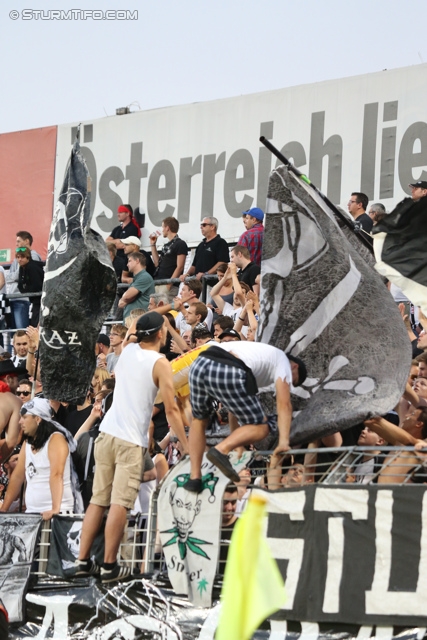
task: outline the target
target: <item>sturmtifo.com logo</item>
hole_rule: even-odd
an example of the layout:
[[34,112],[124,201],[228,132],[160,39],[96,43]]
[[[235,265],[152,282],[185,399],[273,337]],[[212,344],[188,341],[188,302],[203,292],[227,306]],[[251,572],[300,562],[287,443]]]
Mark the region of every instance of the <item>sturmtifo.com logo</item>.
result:
[[20,12],[16,10],[11,10],[9,16],[12,20],[16,20],[20,19],[25,20],[138,20],[138,10],[92,10],[80,9],[58,10],[25,9]]

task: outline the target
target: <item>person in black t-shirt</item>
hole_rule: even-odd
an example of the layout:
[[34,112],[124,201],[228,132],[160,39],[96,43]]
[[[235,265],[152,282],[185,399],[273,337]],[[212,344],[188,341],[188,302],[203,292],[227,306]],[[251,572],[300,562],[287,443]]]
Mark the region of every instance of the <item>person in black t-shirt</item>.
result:
[[201,223],[201,232],[205,239],[197,247],[192,265],[186,274],[183,274],[180,279],[183,281],[189,276],[194,275],[199,280],[205,275],[216,274],[216,270],[220,263],[229,263],[229,251],[227,243],[217,232],[218,226],[218,220],[214,217],[204,217]]
[[110,236],[106,238],[106,242],[112,242],[115,244],[117,251],[117,256],[120,258],[124,258],[124,246],[121,240],[130,236],[135,236],[140,238],[141,234],[140,228],[133,215],[133,210],[130,204],[118,206],[118,214],[117,214],[120,224],[113,229]]
[[237,276],[240,282],[245,282],[253,291],[253,285],[255,284],[257,276],[259,275],[261,270],[259,266],[250,261],[250,253],[247,247],[240,245],[236,245],[231,251],[230,259],[239,269]]
[[348,211],[360,227],[368,234],[371,232],[373,226],[373,222],[370,216],[366,212],[369,200],[366,194],[359,192],[353,192],[348,203]]
[[[150,242],[153,262],[155,266],[154,280],[170,278],[177,278],[182,275],[184,269],[186,257],[188,253],[188,247],[186,243],[178,237],[179,221],[173,217],[167,217],[162,222],[162,236],[168,240],[159,251],[156,245],[158,235],[153,233],[150,237]],[[156,285],[156,292],[170,291],[177,294],[177,287],[170,284],[166,285]]]

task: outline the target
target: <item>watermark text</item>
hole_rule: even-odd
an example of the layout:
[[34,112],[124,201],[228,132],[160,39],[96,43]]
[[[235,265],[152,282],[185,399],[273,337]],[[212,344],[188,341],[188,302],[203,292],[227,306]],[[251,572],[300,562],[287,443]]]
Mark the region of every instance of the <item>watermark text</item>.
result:
[[9,11],[9,16],[12,20],[16,20],[20,19],[25,20],[98,20],[138,20],[138,10],[89,10],[83,9],[55,10],[25,9],[21,11],[13,10]]

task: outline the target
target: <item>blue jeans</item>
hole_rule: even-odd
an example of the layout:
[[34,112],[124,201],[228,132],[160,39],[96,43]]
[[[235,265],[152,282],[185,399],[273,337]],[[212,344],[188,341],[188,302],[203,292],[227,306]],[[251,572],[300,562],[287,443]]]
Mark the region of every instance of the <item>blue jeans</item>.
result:
[[16,299],[17,300],[11,300],[11,307],[15,325],[15,329],[26,329],[29,325],[29,314],[30,302],[28,301]]

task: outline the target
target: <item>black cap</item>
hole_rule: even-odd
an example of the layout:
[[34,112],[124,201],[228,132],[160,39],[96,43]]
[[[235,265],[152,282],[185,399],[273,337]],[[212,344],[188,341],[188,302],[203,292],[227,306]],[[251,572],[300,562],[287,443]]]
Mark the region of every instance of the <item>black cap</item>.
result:
[[142,315],[137,321],[136,328],[137,332],[147,336],[151,335],[155,333],[161,329],[164,323],[164,319],[162,315],[154,311]]
[[27,372],[26,367],[15,367],[13,363],[10,359],[0,361],[0,376],[9,375],[17,375],[26,374]]
[[229,336],[236,338],[239,340],[241,340],[240,334],[234,329],[226,329],[226,330],[222,332],[219,336],[219,340],[221,340],[226,337]]
[[98,335],[97,344],[102,344],[108,347],[110,346],[110,340],[108,336],[106,334],[102,333]]
[[415,183],[409,184],[410,187],[425,189],[427,189],[427,181],[418,181]]

